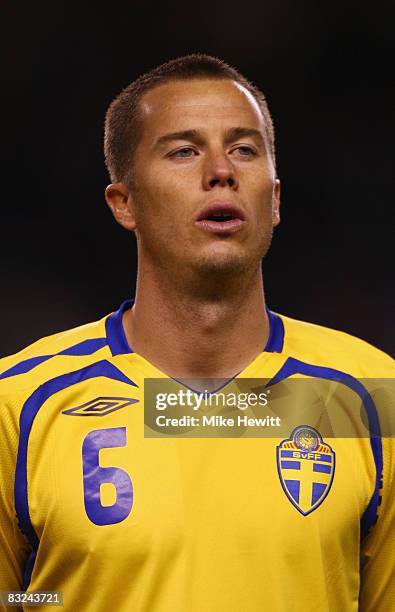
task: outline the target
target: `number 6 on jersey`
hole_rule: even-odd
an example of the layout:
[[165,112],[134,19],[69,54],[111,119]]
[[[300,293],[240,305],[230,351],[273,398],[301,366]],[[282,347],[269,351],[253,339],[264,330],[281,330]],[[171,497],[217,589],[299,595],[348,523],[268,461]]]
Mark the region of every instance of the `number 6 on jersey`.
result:
[[[129,474],[123,469],[116,467],[100,467],[99,462],[99,453],[101,449],[106,448],[122,447],[126,446],[126,427],[95,430],[88,433],[83,441],[82,450],[84,497],[85,510],[90,520],[97,525],[106,525],[118,523],[127,518],[131,511],[133,503],[133,486]],[[104,506],[101,501],[100,490],[101,484],[112,483],[116,491],[116,499],[113,505]]]

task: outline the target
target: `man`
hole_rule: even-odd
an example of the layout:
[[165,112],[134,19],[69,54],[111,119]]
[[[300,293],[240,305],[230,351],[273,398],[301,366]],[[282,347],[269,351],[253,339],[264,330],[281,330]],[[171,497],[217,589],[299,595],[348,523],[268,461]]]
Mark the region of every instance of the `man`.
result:
[[[280,183],[276,177],[273,126],[263,95],[232,68],[215,58],[196,54],[167,63],[129,85],[110,106],[106,122],[106,160],[112,182],[105,195],[116,221],[137,236],[139,265],[135,300],[98,322],[46,338],[1,363],[0,590],[62,591],[65,610],[121,610],[181,612],[258,611],[388,611],[395,608],[394,552],[395,548],[395,454],[392,439],[379,435],[380,419],[359,378],[393,378],[394,368],[391,358],[360,340],[341,333],[274,314],[266,307],[260,263],[269,247],[274,227],[279,223]],[[282,438],[144,438],[144,379],[229,379],[222,388],[241,379],[268,379],[273,393],[282,381],[303,377],[315,382],[319,379],[345,388],[352,398],[361,397],[373,436],[328,439],[323,431],[297,419]],[[299,472],[312,473],[307,489]]]

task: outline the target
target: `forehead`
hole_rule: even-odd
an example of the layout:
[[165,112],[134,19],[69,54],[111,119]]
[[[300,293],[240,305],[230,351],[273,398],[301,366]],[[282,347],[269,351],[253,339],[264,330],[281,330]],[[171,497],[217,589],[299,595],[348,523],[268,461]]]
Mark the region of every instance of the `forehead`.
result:
[[143,138],[154,138],[168,132],[190,129],[208,129],[236,127],[249,127],[264,130],[264,121],[260,108],[253,95],[241,85],[229,79],[224,80],[195,79],[171,81],[160,85],[147,92],[141,99],[140,108],[143,121]]

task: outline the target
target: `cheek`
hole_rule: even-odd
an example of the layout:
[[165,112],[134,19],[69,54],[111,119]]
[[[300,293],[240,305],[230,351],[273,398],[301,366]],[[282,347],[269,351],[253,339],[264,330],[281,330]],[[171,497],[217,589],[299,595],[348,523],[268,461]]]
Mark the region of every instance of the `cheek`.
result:
[[173,187],[162,180],[158,182],[153,175],[141,182],[135,197],[136,207],[136,225],[142,239],[147,243],[154,244],[152,243],[161,244],[168,241],[170,237],[174,237],[176,227],[180,225],[180,218],[182,215],[179,209],[180,207]]
[[273,198],[273,186],[269,181],[265,184],[255,185],[253,190],[251,193],[251,198],[253,206],[253,214],[255,221],[258,236],[260,236],[264,239],[266,239],[267,235],[271,234],[273,226],[272,210]]
[[272,204],[274,195],[273,191],[274,187],[271,181],[265,181],[264,183],[256,184],[252,188],[253,197],[255,206],[255,210],[259,212],[260,216],[263,214],[264,216],[268,215],[271,216],[272,210]]
[[149,209],[149,213],[150,218],[162,219],[162,222],[167,225],[171,224],[174,228],[174,223],[182,224],[191,214],[191,183],[184,185],[177,179],[177,175],[173,175],[169,172],[166,176],[155,177],[155,174],[148,183],[144,191],[144,199]]
[[275,184],[275,177],[270,166],[265,162],[260,161],[256,163],[252,162],[248,167],[243,168],[240,174],[240,187],[244,187],[253,197],[256,196],[266,199],[272,195]]

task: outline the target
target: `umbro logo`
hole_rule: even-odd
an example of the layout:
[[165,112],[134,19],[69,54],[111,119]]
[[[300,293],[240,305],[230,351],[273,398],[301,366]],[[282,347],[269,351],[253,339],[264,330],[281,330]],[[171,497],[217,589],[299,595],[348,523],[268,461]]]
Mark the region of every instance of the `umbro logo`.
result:
[[98,397],[82,405],[62,411],[63,414],[74,416],[105,416],[112,412],[138,402],[139,400],[133,398],[117,397]]

